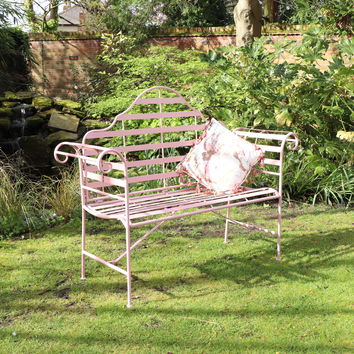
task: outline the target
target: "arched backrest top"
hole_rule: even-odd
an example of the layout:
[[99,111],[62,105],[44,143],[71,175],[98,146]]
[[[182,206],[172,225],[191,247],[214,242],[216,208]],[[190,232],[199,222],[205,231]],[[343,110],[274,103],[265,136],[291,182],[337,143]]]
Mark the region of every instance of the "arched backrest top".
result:
[[[107,136],[106,132],[113,129],[118,122],[122,122],[132,120],[154,119],[173,118],[198,117],[205,121],[205,119],[201,112],[188,103],[182,95],[178,91],[166,86],[155,86],[145,90],[137,96],[137,97],[126,110],[116,116],[110,125],[105,128],[92,130],[86,133],[83,140],[84,144],[87,139],[97,138]],[[131,113],[134,107],[140,106],[141,105],[158,105],[158,112],[154,112],[154,110],[148,113]],[[174,105],[185,106],[185,109],[170,111],[163,110],[164,105]],[[158,91],[159,97],[143,97],[154,91]],[[167,93],[171,93],[175,94],[175,97],[163,97],[163,92]]]

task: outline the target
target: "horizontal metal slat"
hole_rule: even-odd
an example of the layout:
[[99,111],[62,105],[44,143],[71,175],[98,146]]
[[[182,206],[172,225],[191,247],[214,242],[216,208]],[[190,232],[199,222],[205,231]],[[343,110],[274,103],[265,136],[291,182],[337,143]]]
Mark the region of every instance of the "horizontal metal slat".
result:
[[278,166],[282,165],[281,164],[280,160],[271,159],[269,158],[265,158],[264,160],[264,164],[269,165]]
[[184,98],[178,97],[174,97],[176,98],[149,98],[139,99],[135,101],[135,104],[176,104],[178,103],[187,104],[186,100]]
[[94,132],[94,131],[90,134],[90,138],[97,138],[102,137],[102,133],[106,137],[128,136],[137,135],[154,134],[176,132],[192,131],[201,130],[205,128],[205,124],[200,125],[186,125],[170,127],[166,127],[148,128],[140,129],[120,130],[100,132]]
[[275,152],[280,153],[282,149],[281,148],[280,146],[269,145],[255,144],[259,147],[264,151],[273,152]]
[[133,145],[114,148],[112,149],[118,152],[131,152],[148,150],[152,150],[164,148],[172,148],[188,146],[193,146],[195,142],[195,140],[186,140],[182,141],[172,142],[157,143],[151,144]]
[[168,112],[162,112],[150,113],[128,114],[124,114],[120,116],[118,114],[117,119],[119,121],[148,119],[165,118],[191,117],[198,116],[202,117],[202,113],[200,111],[196,110],[194,111],[190,111]]
[[148,166],[152,165],[169,163],[174,162],[179,162],[184,159],[185,155],[181,155],[179,156],[175,156],[163,158],[151,159],[147,160],[129,161],[127,162],[127,166],[128,168],[133,167],[137,167]]
[[159,180],[165,178],[169,178],[178,177],[179,175],[179,173],[175,172],[166,172],[168,173],[152,174],[147,175],[132,177],[128,177],[128,183],[135,183],[148,181],[155,180]]
[[[233,132],[240,136],[255,138],[271,140],[278,140],[282,141],[285,140],[286,136],[286,135],[270,133],[260,133],[244,131],[240,131],[234,130]],[[295,139],[287,139],[287,141],[295,141]]]
[[86,172],[86,177],[90,179],[105,183],[108,183],[108,185],[115,186],[125,187],[126,183],[125,183],[124,179],[119,179],[111,177],[106,176],[101,174],[97,174],[92,172]]

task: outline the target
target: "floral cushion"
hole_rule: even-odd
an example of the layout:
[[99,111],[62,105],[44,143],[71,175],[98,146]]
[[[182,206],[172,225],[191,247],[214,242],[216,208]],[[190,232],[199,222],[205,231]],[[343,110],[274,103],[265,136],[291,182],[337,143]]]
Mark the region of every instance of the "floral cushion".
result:
[[258,146],[247,141],[238,136],[216,120],[212,119],[205,129],[201,138],[180,163],[177,167],[177,171],[182,175],[187,175],[192,177],[199,183],[203,185],[207,188],[219,194],[230,194],[238,191],[255,165],[263,160],[264,156],[263,152]]

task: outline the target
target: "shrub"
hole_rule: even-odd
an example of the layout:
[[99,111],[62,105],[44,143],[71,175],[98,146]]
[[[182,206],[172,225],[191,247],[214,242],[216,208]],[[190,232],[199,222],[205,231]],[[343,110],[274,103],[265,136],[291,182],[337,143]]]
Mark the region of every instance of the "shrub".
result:
[[[289,174],[289,178],[284,179],[291,198],[321,199],[330,203],[351,203],[353,190],[353,144],[339,138],[348,137],[353,129],[354,105],[353,101],[354,91],[352,79],[354,71],[353,66],[347,64],[352,56],[354,39],[342,38],[337,45],[337,54],[333,55],[327,67],[319,67],[319,62],[324,60],[323,53],[328,49],[330,41],[316,29],[304,35],[302,42],[295,44],[290,42],[269,44],[266,39],[256,40],[252,46],[244,48],[228,48],[219,53],[211,53],[204,59],[215,64],[219,71],[209,82],[200,94],[209,98],[207,104],[214,115],[228,123],[230,127],[247,126],[260,128],[292,130],[299,134],[302,144],[302,148],[297,158],[289,159],[286,165],[285,175]],[[287,51],[293,56],[294,64],[280,59],[281,55]],[[342,187],[335,188],[336,182],[340,182]]]

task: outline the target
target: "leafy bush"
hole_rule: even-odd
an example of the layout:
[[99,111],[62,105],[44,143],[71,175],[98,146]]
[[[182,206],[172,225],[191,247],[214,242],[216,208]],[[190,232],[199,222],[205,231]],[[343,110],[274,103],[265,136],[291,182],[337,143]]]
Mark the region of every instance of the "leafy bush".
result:
[[354,32],[353,24],[354,14],[354,10],[352,0],[310,0],[312,1],[304,0],[288,0],[290,1],[279,2],[278,11],[279,12],[278,16],[281,23],[299,24],[319,24],[329,33],[340,33],[353,34]]
[[[91,80],[88,86],[92,88],[89,95],[84,97],[88,113],[94,117],[111,117],[127,108],[136,96],[143,90],[152,86],[161,85],[173,87],[192,97],[204,84],[209,72],[215,70],[209,64],[201,61],[199,57],[200,53],[196,51],[186,50],[181,50],[171,47],[153,47],[144,48],[139,51],[135,50],[130,38],[120,34],[106,38],[103,51],[99,58],[101,66],[91,74]],[[122,49],[122,42],[126,43]]]
[[30,49],[28,34],[25,33],[19,29],[15,28],[6,28],[0,26],[0,93],[6,90],[15,90],[22,89],[30,84],[29,72],[29,68],[34,59]]
[[[337,45],[336,53],[327,64],[322,56],[331,43],[322,33],[315,29],[303,36],[301,43],[268,43],[266,39],[256,40],[253,46],[239,49],[228,48],[219,53],[211,53],[204,59],[215,64],[219,71],[208,83],[201,94],[209,99],[208,105],[214,115],[228,123],[230,127],[243,126],[271,129],[286,129],[299,133],[303,148],[297,153],[298,157],[287,161],[285,175],[285,184],[292,198],[309,198],[315,201],[320,199],[329,202],[351,203],[354,188],[353,163],[353,144],[339,139],[350,135],[353,130],[354,106],[353,100],[354,92],[353,80],[354,68],[349,64],[353,54],[354,39],[342,38]],[[292,63],[285,61],[281,56],[286,52],[293,56]]]

